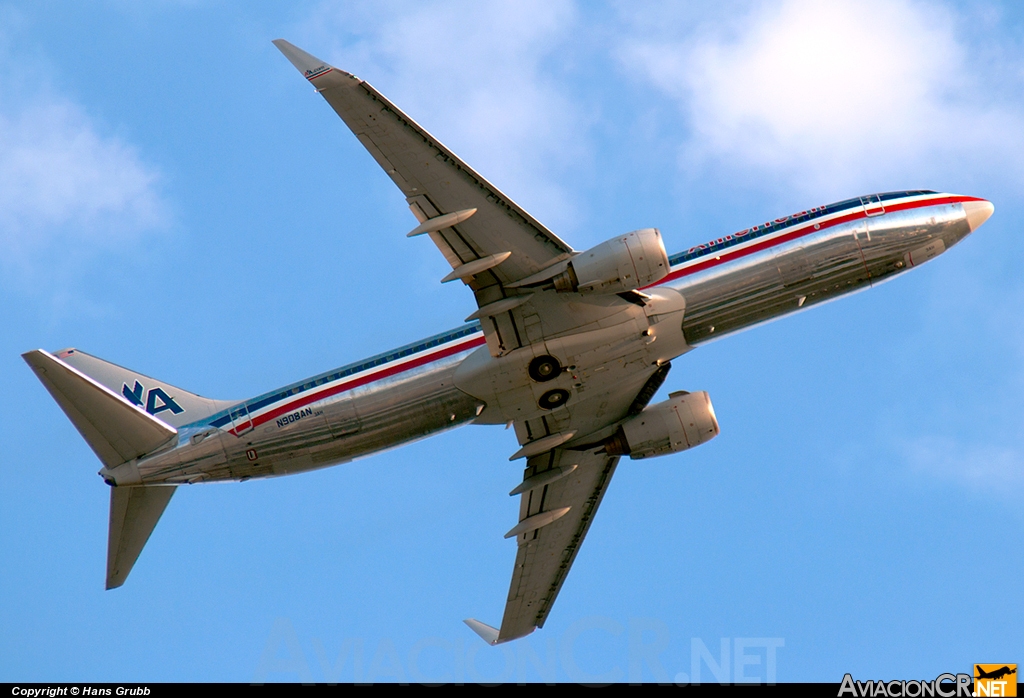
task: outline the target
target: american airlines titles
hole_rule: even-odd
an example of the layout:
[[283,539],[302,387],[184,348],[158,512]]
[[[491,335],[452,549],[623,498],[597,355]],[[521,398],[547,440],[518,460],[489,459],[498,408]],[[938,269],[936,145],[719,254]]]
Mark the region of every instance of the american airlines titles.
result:
[[692,254],[695,252],[726,244],[734,240],[772,228],[780,226],[790,221],[804,216],[813,215],[825,211],[826,206],[818,206],[792,215],[766,222],[760,225],[756,225],[750,228],[690,248],[686,254]]

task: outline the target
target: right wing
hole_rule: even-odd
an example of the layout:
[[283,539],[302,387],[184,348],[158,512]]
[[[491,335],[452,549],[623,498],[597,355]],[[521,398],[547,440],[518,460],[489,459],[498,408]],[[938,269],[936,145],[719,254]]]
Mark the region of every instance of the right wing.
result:
[[480,306],[504,298],[502,287],[481,295],[488,286],[502,286],[525,278],[570,256],[574,250],[482,177],[365,81],[327,64],[280,38],[272,42],[315,87],[404,194],[414,214],[421,223],[411,234],[428,233],[454,269],[446,280],[463,279],[474,286]]
[[[594,426],[604,423],[615,424],[624,418],[641,412],[665,380],[672,364],[667,363],[652,372],[617,381],[613,389],[602,392],[593,399],[610,411],[606,418],[595,417],[594,402],[570,414],[571,405],[540,418],[516,422],[517,435],[525,446],[515,457],[525,452],[528,456],[522,483],[509,494],[521,495],[519,521],[505,536],[516,538],[518,545],[509,592],[500,630],[475,620],[466,620],[467,624],[487,642],[496,644],[522,637],[543,626],[586,535],[620,459],[603,452],[603,437],[585,444],[573,439],[576,434],[603,433]],[[547,440],[555,441],[549,447],[541,446]]]
[[[518,546],[511,584],[500,630],[494,640],[495,644],[524,636],[543,625],[570,569],[611,479],[619,459],[605,454],[557,448],[528,460],[521,497],[519,524],[508,533],[523,530],[516,535]],[[554,521],[544,524],[553,516],[559,516]],[[537,484],[530,488],[531,480]],[[557,514],[568,507],[564,514]]]

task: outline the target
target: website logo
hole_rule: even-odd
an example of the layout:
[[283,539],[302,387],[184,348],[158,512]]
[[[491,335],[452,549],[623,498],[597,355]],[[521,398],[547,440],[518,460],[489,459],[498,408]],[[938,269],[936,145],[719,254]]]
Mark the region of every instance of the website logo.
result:
[[1000,697],[1017,696],[1017,664],[974,664],[974,697],[981,697],[998,696]]

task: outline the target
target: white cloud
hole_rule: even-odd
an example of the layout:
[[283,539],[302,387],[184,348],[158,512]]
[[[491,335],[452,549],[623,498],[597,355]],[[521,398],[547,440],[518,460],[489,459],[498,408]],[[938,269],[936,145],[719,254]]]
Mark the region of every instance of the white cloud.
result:
[[17,81],[3,76],[17,73],[15,62],[4,56],[0,60],[0,243],[4,246],[3,262],[6,268],[17,267],[28,273],[45,261],[47,267],[72,262],[84,252],[116,246],[162,223],[164,205],[156,189],[159,176],[156,170],[142,161],[134,148],[115,137],[101,134],[82,108],[71,101],[49,94],[45,86],[27,94]]
[[990,97],[986,77],[973,68],[960,27],[966,20],[939,5],[893,0],[835,0],[825,3],[808,0],[786,0],[720,18],[721,22],[679,32],[671,24],[654,34],[634,32],[620,46],[620,59],[676,102],[691,127],[683,150],[690,165],[711,159],[751,173],[770,173],[788,186],[848,193],[853,188],[903,181],[915,186],[930,186],[938,176],[962,178],[964,170],[980,172],[998,162],[1018,170],[1024,123],[1020,108],[1003,106]]
[[14,115],[0,114],[0,215],[8,231],[39,230],[76,221],[92,228],[99,218],[106,216],[129,217],[135,224],[149,225],[155,222],[159,205],[153,186],[158,177],[153,170],[141,163],[135,151],[117,139],[98,135],[88,119],[77,106],[67,102],[39,102],[24,107]]
[[303,47],[370,82],[493,183],[550,226],[569,225],[573,218],[569,195],[556,182],[557,171],[586,153],[581,133],[587,125],[581,111],[553,79],[548,62],[556,48],[565,50],[575,18],[574,6],[566,0],[526,2],[394,3],[385,6],[326,2],[302,34],[317,37],[316,44]]
[[1020,449],[996,444],[988,445],[963,444],[945,437],[933,436],[907,442],[902,446],[906,460],[914,471],[969,487],[973,491],[996,499],[1018,501],[1024,487],[1024,453]]

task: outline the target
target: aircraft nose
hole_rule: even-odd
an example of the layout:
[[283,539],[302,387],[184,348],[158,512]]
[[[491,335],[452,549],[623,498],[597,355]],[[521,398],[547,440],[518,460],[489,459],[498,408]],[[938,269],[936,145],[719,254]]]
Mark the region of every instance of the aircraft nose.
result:
[[963,206],[971,232],[973,232],[984,223],[987,221],[994,211],[994,207],[992,203],[986,200],[964,201]]

